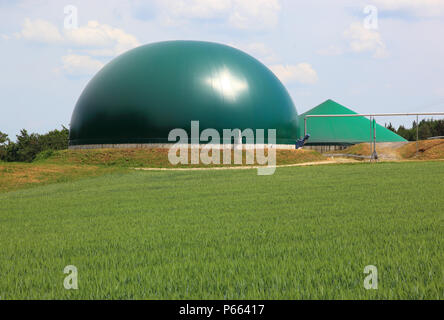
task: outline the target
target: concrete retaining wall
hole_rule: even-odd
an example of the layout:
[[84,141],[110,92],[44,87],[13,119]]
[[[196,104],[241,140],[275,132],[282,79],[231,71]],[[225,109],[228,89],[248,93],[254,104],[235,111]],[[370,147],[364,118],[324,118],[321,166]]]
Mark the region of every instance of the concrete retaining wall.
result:
[[[69,146],[70,151],[71,150],[100,149],[140,149],[169,149],[174,146],[177,147],[188,148],[191,146],[195,147],[198,145],[192,145],[188,144],[184,145],[168,144],[96,144],[94,145],[81,145]],[[215,145],[211,145],[211,148],[222,150],[225,149],[233,149],[237,148],[248,149],[255,149],[273,148],[279,150],[294,150],[296,145],[289,145],[277,144],[273,145],[263,144],[245,144],[241,145],[227,144],[217,144]],[[199,145],[200,148],[207,146],[203,144]]]
[[320,153],[322,153],[339,150],[343,150],[349,147],[350,146],[338,145],[311,145],[313,146],[308,145],[310,146],[305,146],[302,148],[310,150],[314,150]]

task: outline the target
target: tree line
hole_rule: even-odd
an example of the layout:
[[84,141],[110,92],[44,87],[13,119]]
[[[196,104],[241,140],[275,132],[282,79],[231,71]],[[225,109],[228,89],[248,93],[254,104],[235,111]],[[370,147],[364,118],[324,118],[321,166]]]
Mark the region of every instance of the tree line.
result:
[[15,142],[10,140],[8,135],[0,131],[0,160],[8,162],[30,162],[34,161],[38,154],[45,151],[63,150],[68,148],[69,130],[65,127],[63,125],[61,130],[54,130],[44,134],[28,133],[27,129],[22,129],[16,137],[17,138]]
[[[68,149],[69,131],[66,127],[62,126],[61,130],[54,130],[44,134],[28,133],[27,129],[22,129],[15,142],[10,140],[8,135],[0,131],[0,160],[8,162],[30,162],[34,161],[38,154],[45,151],[52,152],[50,151]],[[419,139],[423,140],[431,137],[444,136],[444,120],[425,119],[419,122]],[[416,141],[416,122],[414,122],[412,128],[407,128],[402,125],[396,130],[390,122],[386,127],[409,141]]]
[[[428,138],[433,137],[444,136],[444,120],[425,119],[419,122],[419,140],[424,140]],[[407,128],[402,125],[396,130],[390,122],[386,127],[386,128],[396,133],[402,137],[409,141],[416,141],[417,137],[417,130],[416,126],[418,126],[414,120],[412,128]]]

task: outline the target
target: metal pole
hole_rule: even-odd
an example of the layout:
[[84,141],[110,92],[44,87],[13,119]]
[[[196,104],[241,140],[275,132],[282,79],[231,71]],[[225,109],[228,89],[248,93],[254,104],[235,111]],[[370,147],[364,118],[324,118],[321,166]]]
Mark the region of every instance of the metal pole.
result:
[[376,144],[376,122],[374,118],[373,119],[373,136],[374,148],[374,152],[373,156],[376,162],[377,159]]
[[307,134],[307,117],[304,117],[304,138]]
[[370,161],[372,160],[373,156],[373,152],[372,148],[373,150],[372,135],[373,135],[372,132],[372,116],[370,116],[370,137],[369,144],[370,142],[371,152]]
[[392,116],[414,116],[421,115],[425,116],[434,115],[444,115],[444,112],[429,112],[425,113],[386,113],[366,114],[340,114],[342,115],[335,114],[315,115],[306,115],[307,118],[320,117],[371,117],[369,116],[375,117],[379,116],[383,117]]
[[419,119],[417,114],[416,117],[416,127],[417,131],[416,134],[417,132],[416,143],[416,157],[418,157],[419,151]]

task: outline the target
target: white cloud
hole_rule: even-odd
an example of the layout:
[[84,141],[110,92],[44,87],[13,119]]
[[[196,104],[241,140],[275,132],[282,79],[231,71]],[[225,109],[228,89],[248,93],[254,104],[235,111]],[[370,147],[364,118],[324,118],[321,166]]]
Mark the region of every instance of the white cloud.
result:
[[74,29],[65,29],[63,33],[60,33],[57,27],[50,22],[43,20],[33,20],[26,18],[21,31],[15,34],[16,38],[23,39],[30,41],[51,44],[57,44],[68,47],[74,48],[82,54],[71,53],[62,57],[62,66],[54,71],[61,72],[67,75],[76,76],[92,75],[103,67],[105,63],[90,56],[97,56],[101,57],[108,56],[115,56],[136,47],[140,44],[136,37],[120,29],[94,21],[90,21],[86,26]]
[[214,19],[220,19],[232,27],[238,29],[250,29],[257,30],[275,27],[278,23],[281,6],[279,0],[178,0],[159,0],[158,4],[164,15],[164,21],[169,25],[175,25],[180,24],[182,20],[205,19],[205,20]]
[[51,44],[58,44],[71,47],[75,47],[81,49],[94,56],[115,56],[136,47],[140,45],[140,43],[135,36],[127,33],[121,29],[115,28],[111,26],[94,21],[89,21],[86,26],[73,29],[65,29],[62,34],[55,25],[48,21],[42,20],[33,20],[26,18],[21,31],[15,34],[17,38],[24,39],[30,41]]
[[273,50],[268,47],[265,43],[259,42],[250,42],[252,43],[242,44],[229,44],[233,47],[234,47],[251,55],[264,63],[270,63],[274,62],[278,59],[277,58]]
[[280,4],[278,0],[239,0],[234,2],[233,9],[228,20],[230,25],[239,29],[254,29],[271,28],[277,25],[281,8]]
[[95,60],[89,56],[73,54],[70,54],[62,57],[62,67],[58,70],[68,75],[75,76],[79,76],[90,75],[94,74],[101,69],[105,65],[101,61]]
[[393,11],[404,11],[409,13],[415,16],[424,17],[438,17],[444,15],[444,0],[373,0],[373,2],[380,10]]
[[185,18],[188,19],[209,19],[216,18],[221,15],[227,13],[230,9],[232,5],[232,0],[164,0],[159,1],[160,6],[168,10],[168,11],[172,16]]
[[58,43],[63,41],[63,38],[59,31],[57,27],[51,23],[47,21],[38,19],[37,20],[33,20],[26,18],[23,24],[21,32],[14,34],[18,38],[22,38],[29,41],[44,43]]
[[365,52],[372,52],[375,58],[382,58],[388,55],[385,45],[378,31],[367,29],[365,28],[362,23],[352,23],[349,28],[344,31],[344,37],[349,41],[350,49],[354,52],[358,53]]
[[301,63],[296,65],[285,65],[279,64],[270,66],[270,68],[277,77],[284,83],[288,83],[294,81],[304,84],[314,84],[318,81],[318,77],[316,72],[309,63]]
[[68,44],[78,47],[89,48],[88,52],[93,55],[102,56],[114,56],[139,46],[140,44],[136,37],[123,31],[122,29],[114,28],[108,25],[100,23],[96,21],[89,21],[86,26],[65,31],[65,39]]
[[330,45],[329,47],[322,49],[321,49],[316,52],[320,55],[325,56],[333,56],[340,55],[343,53],[343,49],[339,47],[334,45]]

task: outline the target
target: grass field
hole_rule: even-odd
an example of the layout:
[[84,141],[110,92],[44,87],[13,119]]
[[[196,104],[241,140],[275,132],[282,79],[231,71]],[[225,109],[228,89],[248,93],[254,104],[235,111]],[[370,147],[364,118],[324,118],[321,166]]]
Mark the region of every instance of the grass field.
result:
[[[400,163],[358,164],[279,168],[273,176],[257,176],[256,170],[180,172],[118,172],[0,194],[0,299],[74,299],[89,298],[179,299],[183,298],[218,299],[382,299],[444,299],[444,162],[410,162]],[[65,290],[63,286],[63,268],[74,264],[79,270],[79,290]],[[365,290],[363,286],[365,265],[377,265],[379,276],[379,290]]]

